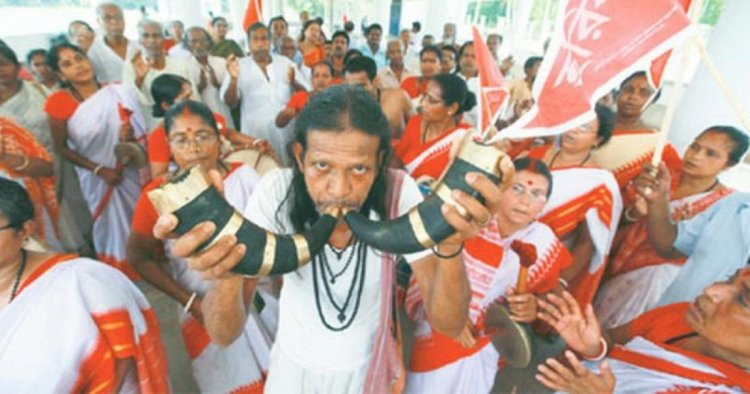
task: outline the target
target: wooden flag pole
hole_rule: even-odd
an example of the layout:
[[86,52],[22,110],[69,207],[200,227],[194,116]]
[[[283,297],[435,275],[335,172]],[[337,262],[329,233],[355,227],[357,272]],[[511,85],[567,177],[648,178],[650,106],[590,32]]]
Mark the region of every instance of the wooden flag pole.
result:
[[[680,63],[678,67],[678,71],[674,89],[663,118],[651,162],[653,167],[657,167],[661,161],[664,148],[666,145],[677,105],[682,95],[684,84],[683,83],[690,45],[691,43],[687,42],[682,45],[680,56]],[[690,37],[687,41],[691,41],[694,37]]]

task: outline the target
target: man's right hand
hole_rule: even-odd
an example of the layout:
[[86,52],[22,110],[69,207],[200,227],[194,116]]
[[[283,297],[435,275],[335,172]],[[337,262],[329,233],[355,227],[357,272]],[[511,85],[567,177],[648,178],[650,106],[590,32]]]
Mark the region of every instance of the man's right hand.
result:
[[135,84],[140,88],[146,76],[151,68],[151,64],[143,59],[142,54],[139,50],[134,56],[131,62],[133,66],[135,74]]
[[537,317],[549,324],[559,333],[569,348],[588,358],[597,357],[602,351],[602,337],[600,325],[590,303],[586,307],[585,314],[581,311],[577,301],[568,291],[563,291],[562,297],[549,292],[545,299],[541,298],[537,300],[539,310]]
[[227,59],[226,64],[227,70],[231,78],[235,80],[238,78],[239,74],[239,59],[233,54],[231,54]]
[[[237,265],[244,256],[246,249],[244,245],[238,243],[235,235],[225,235],[212,245],[205,249],[199,251],[200,246],[209,240],[217,228],[213,222],[202,222],[174,240],[172,251],[175,256],[186,259],[189,267],[201,274],[204,279],[211,280],[227,278],[233,276],[231,269]],[[178,218],[172,214],[163,214],[159,218],[153,230],[154,235],[157,239],[164,240],[174,237],[172,233],[178,224]],[[215,188],[223,193],[223,181],[219,172],[215,170],[210,170],[207,175]]]

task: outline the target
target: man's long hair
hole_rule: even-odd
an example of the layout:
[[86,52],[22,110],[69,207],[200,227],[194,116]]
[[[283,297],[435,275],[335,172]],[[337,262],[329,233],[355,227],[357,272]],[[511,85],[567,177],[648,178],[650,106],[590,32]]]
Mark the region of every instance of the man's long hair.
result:
[[[308,149],[307,136],[309,132],[322,132],[341,133],[352,130],[378,137],[380,141],[378,151],[379,162],[376,176],[360,212],[367,216],[372,209],[382,218],[386,217],[386,182],[387,168],[391,154],[390,125],[378,102],[360,86],[339,85],[331,87],[312,98],[298,116],[294,132],[294,137],[289,146],[290,157],[294,157],[290,149],[295,142],[302,146],[302,158]],[[305,183],[304,175],[295,163],[292,167],[293,175],[291,183],[284,199],[276,211],[276,222],[283,223],[280,217],[281,207],[288,201],[290,218],[295,232],[301,232],[317,220],[319,216],[315,204],[310,196]]]

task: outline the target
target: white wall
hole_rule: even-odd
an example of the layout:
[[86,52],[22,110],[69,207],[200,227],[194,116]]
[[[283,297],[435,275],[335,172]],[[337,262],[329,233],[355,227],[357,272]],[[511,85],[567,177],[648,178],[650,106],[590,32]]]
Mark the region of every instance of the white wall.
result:
[[[750,15],[750,0],[727,0],[724,10],[706,45],[710,56],[729,85],[745,113],[750,114],[750,51],[747,46],[747,39],[750,35],[750,25],[747,20]],[[707,68],[701,62],[692,82],[687,86],[677,108],[670,133],[670,139],[682,151],[696,135],[709,126],[717,124],[732,125],[744,129]]]

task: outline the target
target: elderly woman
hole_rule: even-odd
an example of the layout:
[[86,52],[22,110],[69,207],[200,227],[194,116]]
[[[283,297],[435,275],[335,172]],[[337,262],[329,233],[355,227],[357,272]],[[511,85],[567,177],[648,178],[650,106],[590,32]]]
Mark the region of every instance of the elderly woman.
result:
[[473,93],[469,92],[465,82],[460,78],[454,75],[437,75],[429,81],[421,101],[422,112],[411,117],[408,122],[402,138],[394,142],[394,156],[402,163],[409,174],[420,183],[429,187],[431,183],[437,180],[449,162],[450,147],[454,141],[463,137],[469,126],[462,122],[462,115],[476,105],[476,99]]
[[[535,220],[543,209],[552,190],[552,177],[545,165],[537,160],[526,158],[515,161],[515,178],[512,185],[501,192],[499,207],[487,226],[476,237],[466,241],[461,257],[466,268],[471,288],[471,299],[469,307],[469,323],[458,338],[449,338],[433,330],[420,298],[416,281],[410,284],[406,301],[406,311],[415,322],[415,339],[407,382],[407,392],[420,393],[489,393],[493,385],[498,368],[499,354],[490,342],[491,334],[485,332],[484,324],[489,306],[497,302],[508,302],[513,320],[526,323],[536,320],[536,296],[557,288],[559,271],[571,263],[571,256],[548,226]],[[510,246],[516,239],[532,245],[536,251],[536,260],[532,262],[528,272],[528,293],[517,294],[515,287],[520,267],[520,257]]]
[[[552,390],[571,393],[622,393],[717,392],[750,393],[750,291],[750,268],[742,268],[726,280],[707,286],[693,301],[670,304],[640,315],[631,322],[611,329],[602,329],[590,305],[582,310],[571,296],[565,292],[561,298],[550,294],[547,301],[539,300],[541,318],[558,330],[570,350],[565,352],[566,365],[551,357],[540,367],[536,378]],[[583,358],[591,361],[582,365],[577,358]]]
[[140,193],[142,182],[148,180],[148,174],[127,167],[114,156],[115,146],[122,142],[136,142],[145,146],[145,129],[135,89],[131,86],[118,84],[102,86],[96,81],[93,68],[85,54],[76,46],[69,44],[60,44],[51,48],[48,54],[48,63],[64,83],[65,87],[49,96],[45,108],[53,134],[56,151],[66,160],[74,164],[83,194],[93,219],[93,242],[98,260],[103,261],[120,269],[132,278],[138,278],[125,259],[125,243],[130,230],[130,222],[135,203]]
[[529,157],[541,159],[550,168],[556,187],[539,220],[550,226],[558,237],[563,241],[574,257],[574,263],[562,272],[561,278],[581,305],[591,302],[603,275],[622,209],[622,201],[616,180],[609,171],[601,169],[592,158],[592,152],[606,144],[611,135],[615,116],[611,110],[599,105],[596,109],[596,118],[562,134],[559,148],[553,148],[549,145],[531,151]]
[[[648,238],[647,208],[641,203],[625,211],[624,219],[630,224],[621,230],[607,274],[609,278],[604,284],[597,298],[595,306],[604,327],[613,327],[624,324],[655,306],[666,289],[673,281],[687,260],[685,256],[662,257],[655,249]],[[672,222],[684,221],[697,216],[735,191],[723,185],[718,178],[719,174],[737,164],[748,149],[748,136],[736,128],[724,126],[713,126],[702,132],[689,146],[685,152],[677,186],[671,193],[669,207]]]
[[167,365],[159,335],[158,323],[145,298],[131,282],[119,272],[96,261],[69,255],[55,255],[28,250],[29,240],[35,234],[34,205],[25,190],[14,181],[0,177],[0,379],[4,391],[13,392],[168,392]]
[[[226,348],[210,343],[204,324],[201,308],[201,302],[210,284],[195,271],[189,270],[185,261],[171,255],[171,242],[164,243],[153,236],[153,228],[158,218],[158,214],[147,196],[148,192],[163,184],[164,178],[159,178],[147,185],[137,204],[133,221],[133,229],[128,242],[128,259],[143,278],[169,296],[180,305],[179,315],[185,345],[192,360],[193,374],[202,392],[229,392],[245,388],[257,388],[262,391],[265,371],[268,367],[270,346],[275,332],[277,304],[276,298],[268,291],[269,278],[262,281],[255,306],[264,305],[262,312],[249,312],[253,299],[252,292],[245,295],[246,309],[251,316],[246,321],[243,334]],[[167,111],[164,124],[171,152],[180,172],[198,164],[206,170],[217,172],[223,179],[225,197],[237,210],[242,210],[260,177],[250,166],[237,164],[227,165],[220,158],[220,135],[212,112],[203,104],[192,101],[183,101]],[[161,264],[158,252],[165,246],[172,274]],[[256,280],[244,279],[250,283]]]

